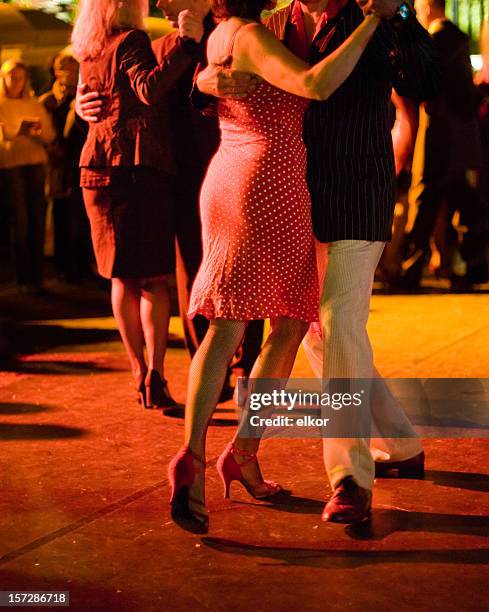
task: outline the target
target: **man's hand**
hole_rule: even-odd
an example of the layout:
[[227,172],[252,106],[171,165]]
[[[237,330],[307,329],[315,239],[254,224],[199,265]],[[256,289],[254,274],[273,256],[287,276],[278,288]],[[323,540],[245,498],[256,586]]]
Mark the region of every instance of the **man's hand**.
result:
[[200,43],[204,34],[203,20],[197,15],[189,10],[183,10],[178,15],[178,28],[180,37],[183,38],[193,39],[195,42]]
[[362,9],[364,16],[372,14],[381,18],[391,19],[395,15],[397,10],[402,2],[402,0],[356,0],[358,5]]
[[250,73],[232,70],[228,66],[232,58],[226,57],[219,60],[218,63],[207,66],[204,70],[200,72],[197,78],[197,87],[202,93],[223,98],[241,99],[246,97],[255,90],[261,80],[258,76]]
[[87,85],[78,85],[75,106],[75,111],[78,116],[85,121],[91,123],[97,123],[100,119],[103,109],[103,100],[100,94],[96,92],[89,91]]

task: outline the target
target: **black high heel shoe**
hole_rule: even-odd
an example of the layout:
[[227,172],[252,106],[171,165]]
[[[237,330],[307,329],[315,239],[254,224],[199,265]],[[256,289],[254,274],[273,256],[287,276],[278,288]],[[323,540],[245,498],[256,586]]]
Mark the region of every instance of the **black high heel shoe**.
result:
[[166,380],[162,378],[156,370],[148,370],[145,380],[145,408],[167,408],[176,406],[176,403],[170,394]]
[[145,380],[147,372],[142,372],[139,376],[135,377],[135,383],[137,394],[137,399],[138,403],[142,405],[144,408],[148,408],[146,400],[146,391]]

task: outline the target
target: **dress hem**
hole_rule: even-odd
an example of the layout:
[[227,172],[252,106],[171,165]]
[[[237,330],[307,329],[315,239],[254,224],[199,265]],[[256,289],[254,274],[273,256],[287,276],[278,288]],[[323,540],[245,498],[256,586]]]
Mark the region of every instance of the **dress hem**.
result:
[[217,314],[208,310],[201,309],[197,309],[187,313],[187,318],[191,320],[198,315],[204,316],[207,320],[217,319],[221,319],[237,321],[247,321],[271,319],[275,318],[284,317],[309,323],[317,322],[320,320],[317,313],[314,318],[304,317],[296,313],[284,312],[276,311],[278,312],[268,312],[264,314],[256,314],[256,316],[238,317],[229,313],[221,313]]

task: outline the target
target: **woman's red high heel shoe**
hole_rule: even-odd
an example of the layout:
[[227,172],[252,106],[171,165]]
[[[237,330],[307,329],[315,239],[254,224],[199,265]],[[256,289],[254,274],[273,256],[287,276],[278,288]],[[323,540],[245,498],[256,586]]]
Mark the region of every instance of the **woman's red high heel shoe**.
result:
[[138,396],[138,403],[147,408],[146,393],[145,379],[147,372],[145,372],[136,377],[135,378],[135,384]]
[[[183,446],[169,464],[168,475],[172,490],[170,502],[172,519],[183,528],[194,533],[207,533],[208,529],[208,516],[204,511],[200,511],[190,507],[190,502],[205,509],[203,502],[191,496],[190,492],[190,488],[193,484],[197,473],[203,473],[205,470],[205,462],[192,451],[188,446]],[[201,467],[197,468],[195,466],[194,461],[200,462]]]
[[[218,459],[217,466],[218,471],[224,483],[224,497],[229,499],[230,486],[233,481],[239,481],[253,498],[258,499],[266,499],[282,491],[282,487],[275,482],[264,480],[257,486],[252,486],[247,482],[242,473],[242,467],[254,461],[257,461],[256,453],[252,453],[236,448],[231,442]],[[263,494],[258,493],[257,490],[263,483],[268,491]],[[237,462],[234,455],[241,457],[245,460],[240,463]]]

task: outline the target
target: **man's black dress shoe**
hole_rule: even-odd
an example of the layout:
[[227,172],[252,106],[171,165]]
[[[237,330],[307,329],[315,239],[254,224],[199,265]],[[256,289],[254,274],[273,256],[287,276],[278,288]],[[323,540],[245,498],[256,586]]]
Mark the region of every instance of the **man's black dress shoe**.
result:
[[398,477],[403,478],[424,479],[424,473],[425,455],[423,450],[421,453],[409,459],[395,462],[375,462],[375,477],[380,478],[384,476],[392,470],[398,470]]

